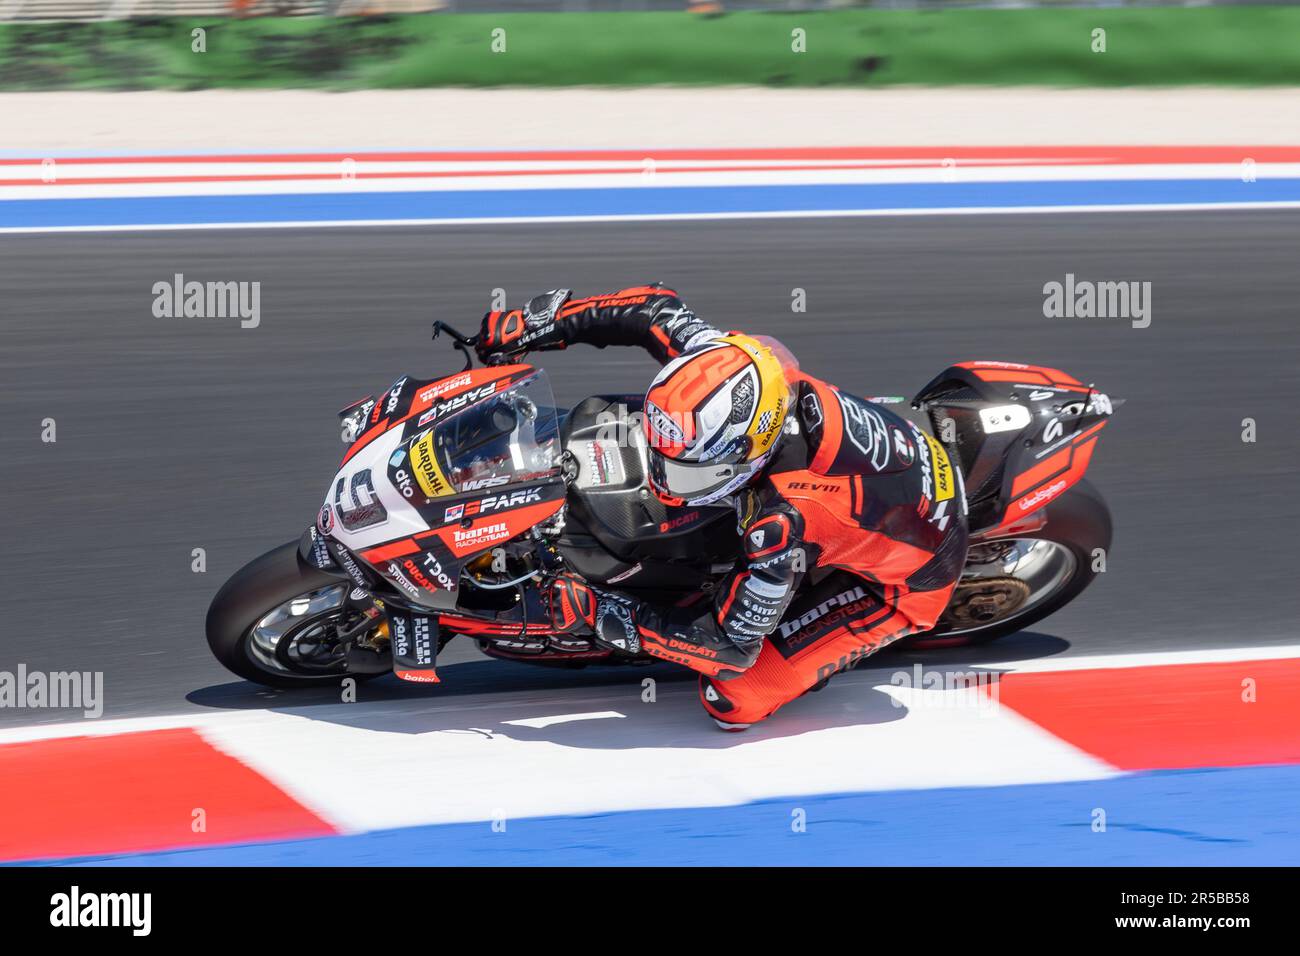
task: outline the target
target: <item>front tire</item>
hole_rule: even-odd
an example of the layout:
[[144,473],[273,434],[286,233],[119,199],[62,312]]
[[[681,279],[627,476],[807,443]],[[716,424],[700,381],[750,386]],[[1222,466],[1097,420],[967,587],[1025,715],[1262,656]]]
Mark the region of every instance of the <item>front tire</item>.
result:
[[[936,627],[900,642],[900,647],[913,650],[959,647],[985,644],[1025,628],[1050,615],[1078,596],[1098,576],[1094,564],[1097,548],[1108,553],[1112,538],[1112,523],[1108,506],[1093,485],[1084,478],[1046,508],[1047,523],[1039,529],[1005,538],[996,538],[971,546],[967,566],[952,603]],[[1034,595],[1033,588],[1015,580],[1015,573],[985,577],[989,607],[996,608],[998,601],[1007,601],[1008,611],[980,624],[968,595],[981,596],[978,575],[967,576],[980,567],[971,563],[983,548],[990,550],[1016,542],[1028,557],[1037,551],[1040,565],[1047,567],[1049,560],[1058,562],[1053,577],[1043,583],[1043,594]]]
[[206,621],[207,640],[214,655],[230,672],[250,681],[272,687],[293,688],[335,685],[346,675],[359,680],[378,675],[347,672],[344,649],[330,643],[332,628],[353,613],[346,603],[351,582],[307,565],[299,558],[297,542],[290,542],[255,559],[236,572],[217,593],[209,608]]

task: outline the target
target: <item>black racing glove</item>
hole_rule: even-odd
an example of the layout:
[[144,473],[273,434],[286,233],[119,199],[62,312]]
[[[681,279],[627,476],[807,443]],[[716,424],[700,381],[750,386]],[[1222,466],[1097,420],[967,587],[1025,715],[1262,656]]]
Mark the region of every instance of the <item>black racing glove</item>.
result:
[[563,348],[566,344],[558,323],[558,312],[571,296],[571,289],[560,289],[547,292],[533,298],[523,308],[504,311],[490,311],[484,316],[476,344],[476,351],[484,364],[495,364],[522,356],[530,350]]
[[630,653],[637,653],[641,646],[635,619],[633,602],[616,593],[593,588],[575,574],[563,574],[553,579],[547,589],[548,604],[552,625],[557,633],[590,636],[599,644]]

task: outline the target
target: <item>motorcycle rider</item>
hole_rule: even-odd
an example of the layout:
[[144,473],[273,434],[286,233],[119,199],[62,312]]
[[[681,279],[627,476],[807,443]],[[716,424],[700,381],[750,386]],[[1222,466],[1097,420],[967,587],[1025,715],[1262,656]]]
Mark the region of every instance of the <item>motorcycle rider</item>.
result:
[[961,476],[940,443],[892,411],[805,374],[778,344],[735,332],[725,333],[700,320],[671,289],[650,285],[579,299],[566,289],[545,292],[520,309],[488,312],[475,345],[485,363],[512,360],[531,350],[561,349],[573,344],[644,346],[663,366],[646,392],[643,425],[649,447],[649,488],[666,504],[691,507],[730,502],[735,505],[743,549],[734,571],[713,590],[713,597],[682,606],[658,606],[566,573],[548,591],[556,631],[588,635],[608,646],[676,662],[699,672],[701,703],[722,729],[742,730],[875,651],[909,634],[931,628],[946,608],[964,563],[968,538]]

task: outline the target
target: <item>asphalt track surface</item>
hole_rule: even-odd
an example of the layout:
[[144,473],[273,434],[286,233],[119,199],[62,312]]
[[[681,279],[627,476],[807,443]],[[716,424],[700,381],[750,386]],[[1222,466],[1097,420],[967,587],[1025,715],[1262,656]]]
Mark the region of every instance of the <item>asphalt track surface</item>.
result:
[[[663,278],[713,323],[781,336],[810,372],[864,395],[910,395],[948,362],[978,357],[1056,365],[1127,401],[1104,434],[1089,474],[1113,506],[1116,535],[1106,574],[1074,605],[988,650],[929,654],[933,663],[1295,642],[1299,451],[1294,420],[1300,399],[1300,211],[1223,211],[817,219],[0,236],[0,451],[5,501],[0,569],[4,592],[0,669],[103,671],[107,717],[336,703],[337,692],[273,692],[236,680],[211,659],[202,633],[205,608],[222,581],[247,560],[297,535],[311,522],[340,456],[335,410],[407,373],[428,378],[459,363],[429,340],[429,320],[442,317],[472,330],[496,287],[516,301],[561,284],[586,293]],[[383,678],[363,691],[371,701],[515,692],[582,700],[646,676],[640,669],[553,670],[488,661],[462,640],[443,654],[443,684],[432,690]],[[154,318],[152,285],[179,273],[197,280],[260,280],[262,324],[245,330],[235,321]],[[1121,319],[1044,319],[1042,286],[1069,273],[1085,279],[1152,282],[1151,327],[1137,330]],[[579,349],[543,357],[562,404],[598,391],[642,389],[654,366],[640,351]],[[77,712],[2,709],[0,726],[68,721]],[[791,313],[793,289],[806,289],[807,312]],[[1242,419],[1257,421],[1257,442],[1242,443]],[[206,550],[206,573],[191,571],[193,548]],[[57,422],[57,442],[40,441],[45,418]]]

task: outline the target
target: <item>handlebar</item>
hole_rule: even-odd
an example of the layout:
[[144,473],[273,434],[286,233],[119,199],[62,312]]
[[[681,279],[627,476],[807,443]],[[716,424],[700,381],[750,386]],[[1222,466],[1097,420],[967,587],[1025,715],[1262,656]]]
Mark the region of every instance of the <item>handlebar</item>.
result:
[[441,333],[446,333],[453,341],[453,348],[458,349],[464,355],[466,363],[462,371],[468,371],[473,367],[474,355],[472,349],[476,346],[477,336],[467,336],[446,322],[439,320],[432,323],[432,340],[438,339]]

